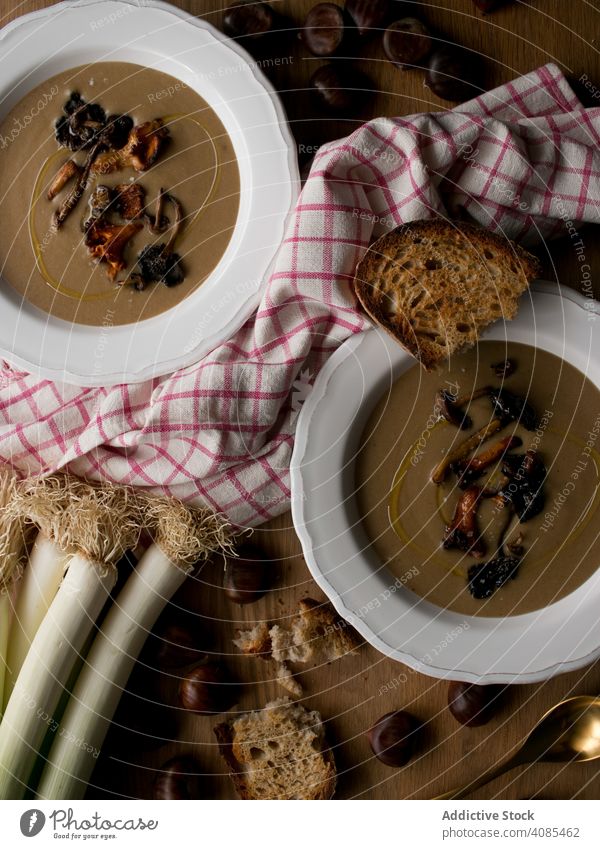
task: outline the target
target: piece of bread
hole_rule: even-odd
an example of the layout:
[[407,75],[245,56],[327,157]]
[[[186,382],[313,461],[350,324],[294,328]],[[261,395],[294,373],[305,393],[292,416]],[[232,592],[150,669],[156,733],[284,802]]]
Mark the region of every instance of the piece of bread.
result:
[[282,799],[324,800],[333,797],[336,783],[336,769],[332,750],[327,746],[321,715],[316,711],[310,711],[285,697],[266,704],[264,709],[245,714],[218,725],[214,730],[221,753],[227,764],[238,795],[243,799],[263,800]]
[[435,219],[402,225],[374,242],[358,265],[354,281],[354,290],[361,304],[370,317],[388,332],[429,370],[457,351],[475,344],[483,328],[499,319],[510,320],[516,315],[518,298],[540,272],[539,261],[521,247],[498,235],[472,224]]
[[295,663],[324,663],[339,659],[347,654],[354,654],[360,643],[359,637],[351,626],[338,616],[331,604],[318,602],[310,597],[300,601],[297,614],[290,620],[289,625],[274,625],[270,627],[264,622],[259,623],[250,629],[239,631],[234,643],[244,654],[258,655],[268,660],[269,656],[276,662],[276,674],[279,683],[295,697],[299,698],[303,692],[301,685],[294,677],[287,665],[288,661]]

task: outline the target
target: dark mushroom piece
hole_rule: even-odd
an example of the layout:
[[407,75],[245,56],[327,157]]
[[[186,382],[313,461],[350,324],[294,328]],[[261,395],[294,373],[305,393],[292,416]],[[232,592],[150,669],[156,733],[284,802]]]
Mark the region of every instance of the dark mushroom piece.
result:
[[130,131],[127,142],[122,148],[105,151],[99,155],[93,165],[93,174],[106,174],[126,168],[131,167],[138,172],[146,171],[153,165],[169,135],[168,128],[164,126],[162,119],[158,118],[133,127]]
[[529,450],[523,455],[510,455],[504,458],[502,472],[509,479],[509,483],[500,490],[499,495],[512,503],[521,522],[526,522],[542,511],[545,501],[544,485],[547,474],[547,470],[540,456],[534,450]]
[[492,465],[500,460],[509,451],[522,445],[522,440],[517,436],[508,436],[500,440],[481,453],[468,459],[457,461],[451,465],[451,470],[458,475],[458,484],[460,488],[464,489],[469,486],[487,469]]
[[538,419],[537,415],[529,403],[521,396],[506,389],[494,388],[490,388],[488,394],[494,408],[493,414],[502,420],[504,425],[514,421],[520,423],[526,430],[531,431],[535,430],[538,425]]
[[81,168],[74,160],[69,159],[59,168],[50,185],[47,192],[47,200],[53,200],[70,180],[81,173]]
[[508,358],[503,361],[497,362],[490,365],[496,377],[505,379],[511,376],[515,373],[517,366],[515,359]]
[[154,234],[161,234],[168,228],[170,221],[163,213],[164,207],[164,202],[167,194],[163,188],[161,188],[157,197],[156,208],[154,216],[147,214],[144,215],[144,219],[149,230]]
[[168,193],[164,193],[164,198],[170,202],[174,209],[175,213],[169,240],[165,243],[148,245],[144,247],[137,259],[136,269],[131,275],[128,282],[139,291],[143,291],[151,282],[160,282],[169,287],[176,285],[184,279],[180,256],[173,250],[180,231],[183,219],[183,210],[178,200]]
[[461,396],[456,396],[447,390],[441,389],[437,392],[434,408],[438,415],[461,429],[469,429],[472,425],[472,420],[467,414],[462,412],[462,408],[473,401],[489,394],[492,388],[486,385]]
[[468,587],[474,599],[486,599],[510,580],[516,578],[521,562],[520,557],[500,555],[485,563],[475,564],[468,569]]
[[472,425],[472,420],[461,408],[457,403],[455,397],[447,390],[442,389],[437,392],[434,404],[434,409],[436,414],[450,423],[463,430],[469,429]]
[[500,419],[494,419],[463,442],[450,451],[435,468],[432,473],[431,479],[436,484],[441,484],[445,479],[452,465],[468,457],[474,451],[485,441],[502,428],[503,424]]
[[443,543],[444,549],[456,548],[469,553],[474,557],[479,558],[484,556],[486,551],[485,543],[479,531],[477,515],[477,509],[483,490],[477,486],[472,486],[463,493],[457,504],[451,524],[446,527]]
[[97,144],[99,134],[104,128],[106,124],[106,114],[104,110],[99,104],[86,102],[78,92],[72,92],[63,107],[63,114],[55,124],[55,137],[60,145],[74,151],[87,149]]
[[91,194],[88,202],[89,212],[89,217],[83,222],[83,230],[87,231],[93,223],[97,221],[105,215],[112,202],[113,197],[113,193],[110,187],[103,185],[98,185]]

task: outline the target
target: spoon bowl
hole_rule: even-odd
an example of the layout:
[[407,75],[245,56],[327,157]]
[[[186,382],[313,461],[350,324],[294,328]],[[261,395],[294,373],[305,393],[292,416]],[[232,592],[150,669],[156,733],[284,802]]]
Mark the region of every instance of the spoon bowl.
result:
[[591,761],[600,757],[600,697],[586,696],[575,696],[562,701],[546,712],[537,723],[522,745],[507,761],[464,786],[437,797],[437,799],[460,799],[515,767],[538,762],[566,763]]

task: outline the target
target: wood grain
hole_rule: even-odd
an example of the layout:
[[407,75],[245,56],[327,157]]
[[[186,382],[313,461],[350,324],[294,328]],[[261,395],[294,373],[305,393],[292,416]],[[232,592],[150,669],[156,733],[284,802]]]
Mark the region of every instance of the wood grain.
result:
[[[356,657],[301,673],[308,703],[326,717],[340,772],[338,798],[427,798],[465,781],[504,758],[546,709],[562,698],[576,693],[597,693],[600,689],[600,664],[538,685],[510,688],[501,713],[484,729],[462,729],[446,708],[447,684],[415,673],[365,645]],[[438,0],[434,2],[398,2],[399,16],[420,10],[440,35],[486,55],[486,87],[491,87],[550,60],[557,62],[575,83],[584,73],[591,81],[600,83],[600,58],[594,38],[600,22],[598,0],[535,0],[516,2],[486,18],[479,14],[470,0]],[[230,644],[237,626],[258,619],[275,620],[290,613],[301,596],[323,597],[310,578],[288,513],[257,530],[255,538],[276,564],[278,588],[257,604],[244,609],[227,602],[221,589],[222,565],[212,563],[178,595],[179,604],[198,613],[206,634],[206,651],[225,655],[233,673],[245,684],[241,709],[258,707],[282,692],[271,679],[271,666],[257,659],[241,658]],[[282,36],[276,53],[287,61],[263,65],[281,92],[303,162],[323,142],[351,132],[363,119],[380,114],[398,115],[448,107],[423,86],[423,75],[415,71],[400,72],[384,60],[378,39],[365,43],[359,65],[372,78],[376,91],[366,111],[345,120],[331,120],[315,110],[305,85],[319,62],[301,51],[294,36]],[[178,714],[178,742],[140,753],[127,744],[99,763],[89,795],[151,796],[154,770],[174,753],[195,753],[205,772],[204,793],[207,798],[230,797],[233,791],[216,751],[212,730],[214,719]],[[593,764],[565,767],[538,765],[516,772],[479,791],[478,798],[597,798],[600,790],[600,765]],[[381,714],[400,707],[413,711],[426,725],[426,745],[421,754],[402,770],[390,769],[372,758],[364,733]],[[546,276],[580,288],[579,265],[568,237],[551,245],[546,256]],[[220,26],[220,3],[191,0],[175,4]],[[19,14],[49,5],[41,0],[18,3],[0,0],[0,20],[4,23]],[[308,0],[287,0],[274,4],[297,25],[312,3]],[[589,227],[584,236],[587,261],[596,269],[600,256],[596,230]],[[157,698],[174,702],[177,681],[164,677]],[[589,91],[576,84],[591,104]]]

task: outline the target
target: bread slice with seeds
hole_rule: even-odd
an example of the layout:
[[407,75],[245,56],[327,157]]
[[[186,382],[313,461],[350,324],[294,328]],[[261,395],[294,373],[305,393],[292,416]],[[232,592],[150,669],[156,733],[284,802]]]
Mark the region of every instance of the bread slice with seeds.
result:
[[332,797],[336,786],[336,769],[333,754],[326,741],[324,728],[320,714],[295,703],[287,698],[281,698],[267,704],[264,709],[248,713],[220,724],[214,730],[220,751],[228,766],[237,793],[243,799],[264,800],[285,799],[324,800]]
[[412,222],[386,234],[371,245],[355,271],[354,288],[361,305],[372,319],[390,333],[428,370],[447,359],[454,353],[476,343],[483,329],[497,319],[510,320],[516,315],[518,298],[541,271],[538,259],[509,240],[475,225],[436,219]]

